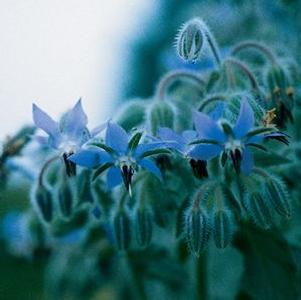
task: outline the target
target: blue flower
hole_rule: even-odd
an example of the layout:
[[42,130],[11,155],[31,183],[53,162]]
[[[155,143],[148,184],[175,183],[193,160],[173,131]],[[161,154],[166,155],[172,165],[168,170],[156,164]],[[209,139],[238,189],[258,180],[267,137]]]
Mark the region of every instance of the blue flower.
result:
[[54,121],[47,113],[42,110],[35,104],[32,105],[33,118],[35,125],[49,135],[46,137],[37,137],[39,142],[59,151],[62,155],[66,166],[66,170],[68,175],[75,173],[75,166],[67,162],[67,158],[72,154],[76,153],[82,146],[103,129],[103,126],[99,126],[90,132],[87,128],[88,119],[82,107],[81,99],[79,99],[73,108],[65,113],[58,122]]
[[279,132],[270,132],[276,129],[263,127],[259,128],[254,128],[255,123],[253,111],[247,100],[244,100],[241,105],[240,112],[235,125],[233,126],[222,120],[217,121],[217,120],[203,113],[195,111],[193,115],[194,124],[200,138],[200,140],[194,142],[195,146],[188,152],[189,156],[198,160],[209,160],[221,154],[222,165],[224,166],[228,157],[232,159],[233,165],[237,173],[241,170],[246,174],[250,173],[253,167],[253,158],[250,147],[256,147],[262,150],[266,150],[261,144],[264,139],[273,138],[286,140],[284,134]]
[[98,143],[95,146],[82,150],[75,154],[69,157],[69,160],[76,164],[86,167],[91,168],[99,167],[95,174],[95,177],[108,169],[107,176],[107,183],[109,190],[124,182],[126,188],[130,193],[132,178],[139,166],[146,169],[162,180],[161,172],[154,162],[148,158],[149,156],[162,153],[167,153],[167,149],[160,149],[166,145],[162,142],[140,143],[142,132],[135,133],[131,138],[123,128],[116,124],[108,121],[105,137],[104,144]]

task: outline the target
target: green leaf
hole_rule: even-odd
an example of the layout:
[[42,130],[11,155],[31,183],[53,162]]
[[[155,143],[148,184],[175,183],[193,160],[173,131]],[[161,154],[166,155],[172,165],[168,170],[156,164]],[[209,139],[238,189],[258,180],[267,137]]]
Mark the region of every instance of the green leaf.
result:
[[166,149],[155,149],[153,150],[152,150],[144,152],[142,156],[140,157],[143,158],[148,157],[153,155],[166,154],[170,154],[171,152],[170,150]]
[[244,256],[244,261],[245,269],[242,278],[242,291],[253,299],[280,300],[293,300],[298,299],[298,279],[297,268],[289,245],[279,232],[275,230],[270,232],[257,230],[246,224],[242,229],[241,233],[235,244]]
[[106,163],[104,164],[97,169],[93,175],[92,180],[93,181],[106,170],[112,166],[113,166],[113,163]]
[[128,149],[130,152],[136,149],[140,141],[143,134],[143,132],[139,132],[135,133],[129,142],[128,147]]

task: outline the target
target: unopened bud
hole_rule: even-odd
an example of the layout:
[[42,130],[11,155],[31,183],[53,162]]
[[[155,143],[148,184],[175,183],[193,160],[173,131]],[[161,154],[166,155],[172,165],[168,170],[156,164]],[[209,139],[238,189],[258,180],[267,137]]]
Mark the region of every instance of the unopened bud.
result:
[[42,185],[38,185],[36,189],[33,194],[33,201],[36,208],[42,220],[48,223],[52,221],[53,217],[53,208],[54,210],[53,203],[53,198],[51,193],[47,188]]
[[202,54],[205,40],[204,32],[204,24],[201,19],[195,18],[187,22],[186,22],[180,30],[176,40],[177,50],[178,55],[185,61],[190,62],[195,62],[199,60]]
[[135,226],[135,230],[137,242],[139,245],[144,247],[149,245],[151,241],[153,229],[153,218],[151,212],[147,209],[140,209],[138,208],[135,213],[134,218]]
[[127,212],[123,209],[117,211],[117,212],[113,218],[113,228],[114,232],[115,240],[118,250],[125,250],[129,248],[131,240],[131,221],[129,216]]

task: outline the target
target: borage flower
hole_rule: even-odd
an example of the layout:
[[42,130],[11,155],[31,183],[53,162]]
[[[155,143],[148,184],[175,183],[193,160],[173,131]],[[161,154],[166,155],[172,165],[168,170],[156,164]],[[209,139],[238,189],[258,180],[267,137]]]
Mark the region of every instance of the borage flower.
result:
[[54,121],[47,113],[42,110],[35,104],[33,104],[32,108],[34,124],[48,134],[48,137],[37,137],[39,142],[52,148],[59,151],[63,158],[65,164],[67,175],[71,176],[76,174],[75,164],[68,160],[69,156],[75,153],[87,142],[104,128],[104,126],[100,126],[94,129],[90,132],[87,128],[87,124],[88,120],[86,115],[82,108],[81,99],[79,99],[73,108],[65,113],[58,122]]
[[[195,176],[200,179],[208,178],[207,164],[207,160],[204,155],[204,159],[199,159],[191,155],[191,149],[195,146],[191,143],[198,138],[198,133],[193,130],[186,130],[179,134],[175,132],[171,129],[166,127],[163,127],[158,129],[157,135],[158,139],[165,142],[166,146],[177,151],[182,156],[188,159],[193,172]],[[222,116],[224,108],[224,104],[222,102],[221,105],[217,105],[215,109],[208,115],[214,120],[218,120]]]
[[220,155],[222,164],[224,166],[229,156],[233,163],[234,168],[238,174],[241,169],[246,175],[251,172],[253,165],[253,158],[250,147],[254,147],[266,151],[265,147],[261,145],[264,139],[275,139],[286,144],[288,143],[285,134],[275,131],[277,129],[270,127],[264,127],[254,128],[255,123],[253,111],[247,100],[244,100],[241,105],[240,112],[235,125],[233,126],[221,119],[217,121],[203,113],[194,111],[193,116],[195,127],[201,139],[192,143],[195,145],[187,154],[196,159],[204,160],[208,160]]
[[157,136],[159,140],[166,143],[166,146],[177,151],[182,156],[188,159],[191,167],[195,176],[200,179],[208,177],[207,164],[205,160],[194,159],[188,154],[192,147],[191,143],[197,138],[197,132],[193,130],[188,130],[184,131],[180,134],[176,133],[171,129],[166,127],[158,128]]
[[130,138],[130,137],[124,129],[115,123],[108,122],[106,131],[104,144],[100,143],[95,143],[90,148],[84,149],[75,154],[70,156],[69,160],[76,164],[86,167],[91,168],[99,167],[94,174],[94,179],[103,172],[108,169],[107,176],[107,185],[110,190],[123,182],[127,190],[131,193],[131,189],[132,177],[139,167],[145,168],[156,176],[162,181],[162,178],[160,170],[152,160],[148,158],[153,155],[170,153],[167,149],[162,149],[165,145],[165,143],[159,142],[153,142],[145,144],[140,143],[143,133],[139,131]]

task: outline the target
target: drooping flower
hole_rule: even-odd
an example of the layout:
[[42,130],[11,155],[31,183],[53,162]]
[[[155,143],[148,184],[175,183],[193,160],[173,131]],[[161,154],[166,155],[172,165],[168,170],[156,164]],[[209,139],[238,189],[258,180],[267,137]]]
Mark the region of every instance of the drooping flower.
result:
[[160,170],[152,160],[148,158],[153,155],[167,153],[168,149],[162,149],[166,145],[161,142],[140,143],[142,135],[142,132],[138,132],[130,138],[129,134],[120,126],[110,121],[107,125],[104,144],[96,143],[92,147],[82,150],[75,154],[70,156],[69,160],[76,164],[86,167],[91,168],[99,167],[95,173],[94,178],[99,175],[104,171],[108,169],[107,176],[107,185],[110,190],[123,182],[124,182],[126,188],[131,194],[131,188],[132,178],[135,172],[141,167],[146,169],[162,180],[162,178]]
[[104,126],[100,126],[94,129],[90,132],[87,128],[88,119],[82,107],[81,99],[79,99],[73,108],[65,113],[58,122],[54,121],[50,116],[35,104],[34,103],[32,109],[33,115],[33,119],[36,126],[44,131],[49,137],[37,137],[38,141],[54,149],[59,151],[63,158],[65,163],[66,169],[68,175],[75,175],[75,165],[66,158],[75,153],[88,141],[102,130]]
[[[158,129],[157,135],[158,139],[165,142],[167,147],[171,148],[175,150],[180,153],[183,157],[188,158],[190,165],[195,176],[200,179],[208,177],[207,164],[207,160],[196,159],[190,155],[190,152],[194,146],[192,142],[196,140],[198,136],[197,132],[193,130],[186,130],[179,134],[175,132],[171,129],[166,127],[163,127]],[[221,105],[217,105],[215,109],[208,115],[214,120],[218,120],[221,116],[223,112],[224,106],[223,102]]]
[[191,143],[196,145],[187,154],[196,159],[205,160],[209,160],[221,154],[221,161],[223,166],[224,166],[229,156],[233,163],[234,168],[238,173],[241,169],[246,175],[251,172],[253,165],[253,158],[250,147],[255,147],[262,150],[267,150],[261,145],[264,139],[275,139],[287,144],[288,142],[285,134],[277,131],[272,127],[264,127],[254,128],[255,122],[253,110],[247,100],[244,100],[241,105],[240,112],[235,125],[233,126],[222,119],[218,121],[203,113],[195,111],[193,114],[194,123],[200,139],[200,140]]

